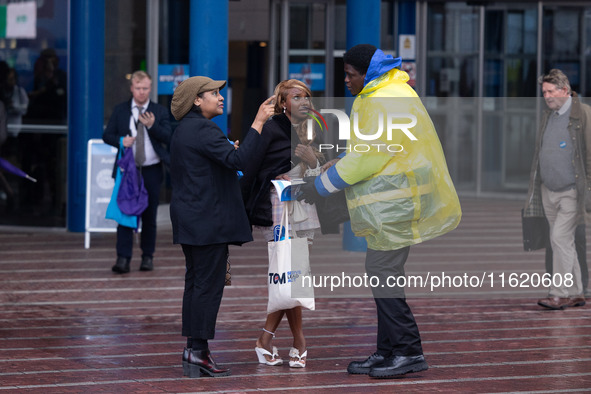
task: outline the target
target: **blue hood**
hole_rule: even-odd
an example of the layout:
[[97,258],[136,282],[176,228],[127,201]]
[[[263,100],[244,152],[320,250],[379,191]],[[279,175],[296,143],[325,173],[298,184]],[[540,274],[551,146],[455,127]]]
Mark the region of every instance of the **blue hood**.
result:
[[364,81],[364,85],[366,85],[371,81],[381,75],[391,70],[400,66],[403,60],[399,57],[394,59],[391,55],[387,55],[381,50],[378,48],[372,57]]

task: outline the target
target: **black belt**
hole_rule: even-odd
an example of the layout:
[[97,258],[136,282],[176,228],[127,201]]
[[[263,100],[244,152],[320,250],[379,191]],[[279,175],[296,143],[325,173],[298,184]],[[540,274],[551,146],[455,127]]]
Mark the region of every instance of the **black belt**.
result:
[[161,164],[161,162],[158,162],[158,163],[151,165],[138,167],[138,168],[143,169],[150,168],[158,166],[162,165]]

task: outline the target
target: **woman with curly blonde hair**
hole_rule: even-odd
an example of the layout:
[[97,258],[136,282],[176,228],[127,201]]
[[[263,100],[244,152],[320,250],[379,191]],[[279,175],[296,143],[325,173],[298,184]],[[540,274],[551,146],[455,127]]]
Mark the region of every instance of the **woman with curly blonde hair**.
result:
[[[317,150],[316,133],[312,130],[312,140],[308,139],[308,109],[312,108],[311,91],[303,82],[293,79],[280,82],[275,89],[275,115],[264,124],[262,136],[261,153],[245,170],[241,183],[245,204],[251,225],[260,230],[266,241],[273,241],[273,225],[279,223],[283,205],[271,183],[273,179],[290,179],[318,175],[324,160],[323,155]],[[306,345],[302,324],[302,307],[296,307],[288,310],[281,310],[267,314],[265,325],[257,341],[255,350],[260,363],[268,365],[281,365],[284,361],[278,356],[277,348],[271,345],[276,330],[285,314],[293,336],[293,344],[289,354],[290,358],[289,367],[305,367],[307,354]],[[313,238],[315,229],[320,227],[314,206],[304,203],[294,202],[302,205],[300,210],[308,219],[293,224],[292,228],[299,237],[307,237],[310,245]]]

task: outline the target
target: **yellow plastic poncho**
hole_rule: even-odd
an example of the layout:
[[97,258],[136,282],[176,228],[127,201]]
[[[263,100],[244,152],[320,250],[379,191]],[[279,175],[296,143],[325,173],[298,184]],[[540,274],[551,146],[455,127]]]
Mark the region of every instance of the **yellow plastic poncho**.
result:
[[[415,92],[407,83],[408,73],[395,68],[368,83],[354,101],[351,113],[351,135],[346,156],[336,164],[335,169],[342,181],[351,186],[345,188],[352,229],[356,235],[366,237],[369,248],[376,250],[393,250],[428,240],[446,233],[457,227],[461,217],[460,204],[448,170],[442,148],[430,117]],[[407,125],[406,132],[394,127],[388,137],[388,123]],[[381,123],[383,131],[379,140],[367,140],[368,135],[376,135]],[[357,135],[355,131],[355,113],[357,113]],[[412,127],[413,117],[416,117],[416,125]]]

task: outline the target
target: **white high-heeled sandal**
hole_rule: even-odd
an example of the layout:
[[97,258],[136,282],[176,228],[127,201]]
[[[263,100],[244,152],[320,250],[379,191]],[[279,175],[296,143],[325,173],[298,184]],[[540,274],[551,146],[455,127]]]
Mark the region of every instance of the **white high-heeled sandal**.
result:
[[[278,356],[278,352],[277,348],[273,345],[272,353],[265,349],[261,347],[255,347],[255,351],[257,355],[259,363],[271,366],[283,365],[283,360]],[[267,333],[272,335],[273,338],[275,338],[275,333],[267,330],[263,327],[263,331]],[[272,360],[267,360],[266,355],[270,356]]]
[[[259,363],[271,366],[277,366],[283,364],[283,359],[279,358],[277,349],[274,345],[273,349],[273,353],[270,352],[263,348],[259,347],[255,347],[255,351],[257,355]],[[268,359],[264,356],[267,355],[271,357],[271,360],[266,360]]]
[[298,359],[294,361],[290,360],[289,362],[289,366],[293,368],[304,368],[306,365],[306,360],[302,360],[302,359],[307,357],[307,349],[300,357],[299,353],[299,349],[292,347],[289,353],[289,357],[292,358],[296,358]]

